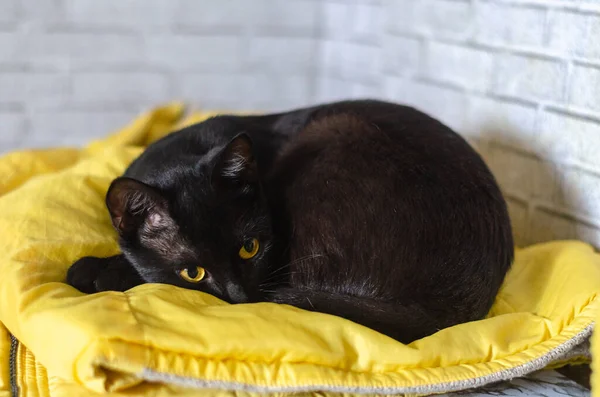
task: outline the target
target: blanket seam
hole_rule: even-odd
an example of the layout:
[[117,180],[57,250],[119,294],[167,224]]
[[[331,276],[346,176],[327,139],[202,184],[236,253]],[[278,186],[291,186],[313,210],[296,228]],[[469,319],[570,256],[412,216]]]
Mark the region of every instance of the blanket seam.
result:
[[[166,350],[147,344],[135,341],[130,341],[119,338],[111,338],[110,340],[116,341],[127,344],[133,344],[144,348],[157,350],[163,353],[181,355],[207,360],[212,360],[209,357],[176,350]],[[294,361],[286,364],[307,364],[324,367],[325,368],[359,374],[380,374],[385,375],[395,371],[383,371],[377,372],[369,370],[362,371],[345,369],[335,366],[317,363]],[[462,365],[478,365],[488,363],[485,361],[475,361],[473,362],[462,362],[459,364],[454,364],[443,366],[427,367],[431,369],[441,369],[450,368]],[[504,356],[496,357],[495,361],[509,358],[513,356],[524,352],[531,348],[529,345],[520,350],[511,352]],[[587,302],[585,307],[580,312],[580,314],[586,311],[593,304],[597,301],[598,296],[595,296]],[[582,329],[594,324],[593,320],[594,316],[590,315],[581,315],[585,319],[590,319]],[[257,364],[268,365],[276,363],[276,361],[247,360]],[[574,321],[574,319],[565,324],[561,329],[571,326]],[[419,369],[422,367],[414,366],[403,368],[408,370]],[[536,343],[536,345],[547,342],[552,338]],[[235,358],[227,358],[221,361],[229,360],[238,361]]]
[[12,397],[19,397],[19,388],[17,382],[17,370],[16,366],[17,362],[17,355],[19,344],[18,339],[12,334],[10,334],[10,341],[9,364],[9,377],[10,389]]
[[278,386],[260,386],[237,382],[216,380],[216,381],[199,379],[158,372],[147,368],[137,375],[144,380],[154,382],[167,382],[186,387],[192,387],[200,389],[217,388],[228,390],[263,393],[286,392],[305,392],[324,391],[328,392],[365,394],[369,393],[386,394],[421,394],[442,393],[469,389],[491,383],[510,379],[522,376],[542,368],[566,355],[568,351],[586,340],[591,334],[596,324],[592,321],[581,331],[574,336],[548,352],[523,364],[486,375],[473,378],[427,385],[400,387],[376,387],[354,386],[324,385]]

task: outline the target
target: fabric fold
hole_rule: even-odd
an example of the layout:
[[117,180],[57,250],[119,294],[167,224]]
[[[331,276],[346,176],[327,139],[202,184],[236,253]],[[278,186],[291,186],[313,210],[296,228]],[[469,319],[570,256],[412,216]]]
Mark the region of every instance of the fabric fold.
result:
[[555,241],[516,250],[516,260],[487,319],[459,325],[406,345],[362,326],[337,317],[270,303],[231,305],[207,294],[167,285],[145,284],[124,292],[105,292],[86,296],[64,283],[67,268],[83,255],[108,256],[118,252],[115,235],[103,203],[107,187],[148,144],[180,126],[203,120],[209,113],[193,113],[185,118],[182,104],[168,104],[139,117],[122,130],[81,149],[54,149],[16,152],[0,158],[0,172],[8,176],[0,185],[0,336],[0,396],[10,395],[10,371],[5,370],[10,354],[10,333],[20,342],[16,377],[21,390],[32,396],[90,395],[109,392],[118,395],[184,395],[203,390],[289,393],[319,391],[328,392],[425,394],[461,390],[523,375],[554,363],[585,362],[585,356],[567,354],[589,337],[598,314],[600,285],[600,257],[590,245],[575,241]]

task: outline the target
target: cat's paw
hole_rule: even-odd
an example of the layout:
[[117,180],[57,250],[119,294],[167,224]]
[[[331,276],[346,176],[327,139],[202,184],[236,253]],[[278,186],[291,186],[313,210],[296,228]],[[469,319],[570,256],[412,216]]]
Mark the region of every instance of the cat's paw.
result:
[[75,262],[69,269],[67,273],[67,283],[82,292],[90,294],[104,290],[101,284],[103,270],[106,270],[106,262],[105,258],[89,257],[83,257]]
[[72,286],[85,293],[92,293],[104,291],[125,291],[137,285],[144,283],[144,281],[133,267],[129,263],[123,255],[116,255],[114,256],[105,258],[91,257],[84,257],[75,262],[69,269],[67,273],[67,283]]

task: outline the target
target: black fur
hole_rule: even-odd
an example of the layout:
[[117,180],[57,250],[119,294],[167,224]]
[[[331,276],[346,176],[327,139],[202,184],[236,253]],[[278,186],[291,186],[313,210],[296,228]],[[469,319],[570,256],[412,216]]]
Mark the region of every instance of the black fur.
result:
[[[84,292],[126,289],[143,282],[167,283],[208,292],[233,303],[271,301],[341,316],[379,331],[405,343],[455,324],[480,319],[487,314],[513,258],[513,243],[506,205],[494,178],[480,157],[461,137],[436,120],[412,108],[384,102],[364,100],[342,102],[265,116],[219,116],[172,134],[150,146],[107,191],[107,205],[120,236],[121,255],[106,259],[105,269],[98,258],[82,258],[69,269],[67,281]],[[205,268],[208,276],[196,285],[185,281],[176,274],[179,270],[199,266]],[[238,256],[241,245],[255,237],[262,247],[254,258],[244,260]]]

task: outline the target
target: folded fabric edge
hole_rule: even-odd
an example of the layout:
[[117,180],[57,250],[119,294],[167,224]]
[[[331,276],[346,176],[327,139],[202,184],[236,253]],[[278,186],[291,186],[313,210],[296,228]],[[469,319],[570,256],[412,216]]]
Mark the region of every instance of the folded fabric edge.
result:
[[555,361],[562,359],[573,349],[588,339],[592,334],[594,327],[593,321],[581,331],[574,336],[543,355],[521,365],[474,378],[439,383],[430,385],[390,387],[373,387],[329,385],[272,386],[263,386],[229,381],[205,380],[158,372],[151,369],[144,369],[138,376],[146,381],[153,382],[170,383],[178,386],[202,389],[225,389],[229,391],[235,391],[261,393],[284,393],[314,392],[318,391],[339,393],[376,394],[432,394],[452,392],[484,386],[488,384],[520,377],[541,369]]
[[[78,366],[96,374],[89,382],[83,382],[96,391],[123,391],[124,388],[104,383],[98,379],[98,375],[106,380],[102,373],[109,369],[114,374],[120,372],[127,377],[134,376],[145,381],[167,383],[186,388],[211,389],[265,393],[290,392],[310,392],[319,391],[340,393],[373,394],[432,394],[456,391],[480,387],[488,384],[523,376],[546,367],[558,361],[566,362],[571,351],[578,347],[590,337],[593,331],[596,310],[600,302],[593,298],[572,321],[562,329],[560,333],[551,338],[535,344],[526,349],[491,361],[445,367],[450,373],[439,375],[440,382],[434,383],[425,383],[391,387],[389,383],[378,386],[362,385],[355,382],[349,385],[313,382],[298,385],[272,384],[258,384],[252,380],[243,382],[227,379],[202,379],[158,370],[149,365],[148,358],[156,354],[166,354],[166,360],[172,359],[173,352],[138,345],[133,360],[123,360],[125,352],[131,351],[131,345],[122,341],[111,341],[112,347],[96,345],[100,350],[92,348],[87,351],[87,358],[80,361]],[[461,371],[463,375],[455,373],[459,367],[469,368]],[[292,368],[300,363],[287,363]],[[198,357],[187,357],[192,360],[200,360]],[[214,362],[209,358],[200,361]],[[333,368],[328,370],[347,372]],[[428,370],[428,367],[416,370]],[[410,372],[416,369],[406,369]],[[380,376],[385,374],[373,373]],[[473,377],[473,373],[480,374]],[[112,352],[106,356],[107,351]],[[112,360],[110,356],[118,359]],[[87,367],[91,364],[94,368]]]

